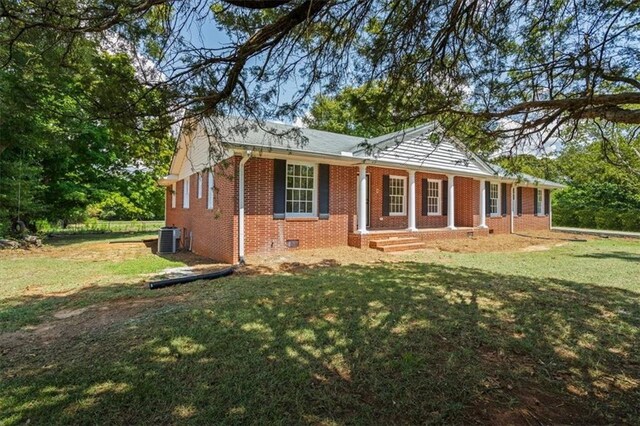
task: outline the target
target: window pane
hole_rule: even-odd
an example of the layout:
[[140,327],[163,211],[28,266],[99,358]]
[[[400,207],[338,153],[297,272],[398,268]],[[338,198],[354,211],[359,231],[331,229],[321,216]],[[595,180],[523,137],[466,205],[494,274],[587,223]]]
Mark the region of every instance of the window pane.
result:
[[286,195],[287,199],[286,208],[286,213],[298,213],[309,214],[313,213],[314,189],[314,176],[315,170],[314,166],[304,165],[294,165],[292,164],[287,166],[287,190]]

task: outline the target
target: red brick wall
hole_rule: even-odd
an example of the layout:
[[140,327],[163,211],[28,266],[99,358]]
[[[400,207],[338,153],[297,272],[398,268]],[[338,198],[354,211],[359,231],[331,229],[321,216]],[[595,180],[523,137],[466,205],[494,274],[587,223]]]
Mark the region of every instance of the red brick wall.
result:
[[[486,224],[491,232],[498,234],[505,233],[510,233],[511,207],[511,184],[507,184],[506,197],[507,195],[507,205],[506,212],[501,212],[503,216],[494,217],[486,216]],[[489,197],[488,192],[485,196]],[[478,183],[478,191],[480,191],[479,187]]]
[[[416,172],[416,226],[419,228],[442,228],[447,226],[447,216],[444,215],[445,211],[441,211],[442,215],[432,216],[422,216],[422,199],[423,189],[422,180],[425,179],[441,180],[442,181],[447,180],[447,176],[444,175]],[[443,181],[441,184],[441,191],[448,191],[446,186]]]
[[183,208],[183,180],[177,182],[176,189],[177,193],[176,208],[171,208],[171,187],[167,188],[166,199],[166,226],[175,226],[182,229],[182,242],[187,244],[190,231],[193,238],[191,245],[194,253],[227,263],[235,263],[238,255],[237,224],[237,206],[236,202],[237,184],[237,156],[222,163],[214,167],[214,209],[207,209],[208,183],[207,172],[203,173],[203,185],[202,198],[197,199],[197,179],[195,174],[190,176],[190,206],[187,210]]
[[245,164],[245,175],[246,183],[245,200],[246,204],[245,211],[245,250],[247,255],[285,249],[287,240],[299,240],[299,248],[329,247],[347,245],[348,234],[354,230],[356,206],[356,183],[357,168],[330,165],[329,219],[303,218],[273,219],[273,177],[274,163],[273,159],[253,158]]
[[535,188],[522,187],[522,215],[514,217],[514,232],[532,230],[548,230],[550,227],[549,216],[536,216],[534,210],[534,204]]
[[479,183],[472,178],[464,177],[455,177],[454,183],[455,201],[454,207],[455,213],[455,227],[474,227],[474,215],[478,213],[479,204],[477,204],[477,200],[474,194],[479,192]]
[[[408,173],[401,170],[373,167],[367,167],[367,173],[369,174],[370,196],[370,225],[369,229],[373,230],[384,229],[404,229],[408,228],[408,217],[406,214],[402,216],[383,216],[383,175],[403,176],[407,178],[408,185]],[[408,201],[404,211],[406,212],[408,208]],[[357,170],[356,172],[356,180],[357,178]]]

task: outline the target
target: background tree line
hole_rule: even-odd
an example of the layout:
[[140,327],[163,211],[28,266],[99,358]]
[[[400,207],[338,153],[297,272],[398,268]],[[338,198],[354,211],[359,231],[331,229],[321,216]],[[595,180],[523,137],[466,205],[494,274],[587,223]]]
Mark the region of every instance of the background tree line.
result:
[[[65,224],[93,217],[101,219],[157,219],[164,215],[164,193],[156,184],[156,180],[167,168],[173,146],[167,125],[160,121],[165,109],[164,101],[157,92],[141,101],[139,97],[144,88],[137,75],[132,58],[125,53],[111,53],[96,40],[83,36],[76,36],[71,46],[46,49],[50,38],[58,37],[52,30],[30,32],[31,37],[9,46],[0,45],[0,58],[6,58],[11,48],[12,63],[0,69],[0,234],[7,232],[13,220],[19,218],[34,230],[37,220]],[[116,116],[116,112],[130,109],[135,104],[135,113]]]

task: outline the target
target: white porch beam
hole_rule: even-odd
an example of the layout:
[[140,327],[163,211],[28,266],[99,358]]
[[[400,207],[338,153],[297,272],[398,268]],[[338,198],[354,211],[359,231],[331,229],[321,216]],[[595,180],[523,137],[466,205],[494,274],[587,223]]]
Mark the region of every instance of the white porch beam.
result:
[[416,173],[415,170],[409,170],[408,197],[408,231],[412,232],[417,231],[416,222],[416,186],[415,177]]
[[448,224],[447,228],[452,229],[456,229],[455,224],[455,188],[454,181],[455,175],[448,175],[448,189],[447,187],[448,195],[448,210],[447,214],[448,220]]
[[368,232],[366,228],[366,219],[367,213],[366,198],[367,190],[366,165],[363,164],[359,166],[358,186],[357,197],[358,198],[357,203],[358,207],[357,211],[358,223],[358,227],[357,232],[361,234],[365,234]]
[[486,189],[486,184],[484,179],[480,181],[480,223],[479,228],[487,228],[486,221],[486,196],[487,198]]

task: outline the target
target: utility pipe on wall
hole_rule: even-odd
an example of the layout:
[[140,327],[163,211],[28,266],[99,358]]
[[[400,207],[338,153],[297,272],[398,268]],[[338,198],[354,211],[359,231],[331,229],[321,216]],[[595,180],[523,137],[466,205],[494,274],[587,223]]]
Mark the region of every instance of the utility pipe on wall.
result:
[[247,150],[243,156],[239,164],[239,198],[238,202],[239,208],[239,216],[238,220],[239,232],[238,231],[239,239],[238,243],[239,251],[239,264],[245,264],[245,229],[244,225],[245,205],[244,194],[245,196],[245,171],[244,166],[251,156],[251,151]]

